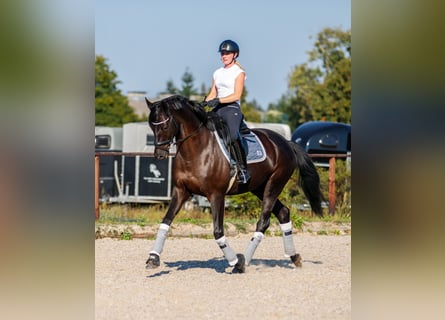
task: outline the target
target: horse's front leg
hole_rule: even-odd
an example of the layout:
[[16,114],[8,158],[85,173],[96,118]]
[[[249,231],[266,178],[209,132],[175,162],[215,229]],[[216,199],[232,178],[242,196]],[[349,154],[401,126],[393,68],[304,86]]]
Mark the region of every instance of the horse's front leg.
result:
[[170,226],[173,220],[181,208],[183,204],[190,196],[188,192],[182,189],[175,188],[173,190],[173,195],[170,204],[166,213],[159,227],[155,242],[149,254],[149,256],[146,262],[146,268],[149,269],[155,268],[160,266],[160,255],[163,250],[165,241],[167,237]]
[[236,254],[229,244],[224,234],[224,229],[223,222],[224,218],[225,206],[224,195],[218,195],[213,195],[208,198],[211,204],[214,232],[214,237],[218,246],[222,251],[224,255],[230,266],[234,267],[232,272],[237,273],[245,273],[245,262],[244,255],[240,254]]

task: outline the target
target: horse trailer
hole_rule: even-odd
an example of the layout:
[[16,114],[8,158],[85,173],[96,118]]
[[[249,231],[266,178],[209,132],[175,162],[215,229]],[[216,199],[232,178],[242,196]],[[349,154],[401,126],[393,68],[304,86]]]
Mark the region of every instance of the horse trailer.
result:
[[279,123],[264,123],[248,122],[246,121],[247,126],[251,129],[258,128],[264,128],[269,129],[278,133],[283,136],[286,140],[290,140],[291,138],[291,130],[289,126],[290,125]]
[[171,169],[173,160],[171,156],[166,160],[159,160],[154,157],[154,136],[152,130],[145,121],[138,123],[128,123],[123,125],[123,153],[135,153],[144,152],[148,155],[125,156],[122,157],[122,173],[121,188],[122,192],[120,196],[119,202],[123,203],[127,202],[136,203],[157,203],[171,200],[172,182],[172,174]]
[[[146,122],[139,123],[130,123],[124,124],[122,128],[100,127],[102,126],[95,127],[95,152],[119,152],[119,155],[101,155],[99,158],[99,181],[100,185],[99,198],[99,202],[120,203],[156,203],[169,201],[171,198],[171,178],[172,156],[165,160],[158,160],[154,158],[154,135],[150,128]],[[148,155],[129,155],[125,153],[145,153]]]
[[[107,202],[119,195],[119,191],[115,182],[116,180],[116,176],[120,176],[122,158],[121,156],[113,155],[99,157],[99,200],[102,202]],[[123,140],[122,135],[123,131],[122,128],[118,128],[101,126],[95,126],[95,152],[122,152],[122,146]]]
[[[351,124],[333,122],[317,121],[311,121],[302,124],[296,128],[292,135],[291,140],[300,145],[309,154],[338,154],[351,155]],[[314,157],[313,162],[320,166],[329,166],[329,157]],[[347,157],[347,161],[350,161],[350,157]]]

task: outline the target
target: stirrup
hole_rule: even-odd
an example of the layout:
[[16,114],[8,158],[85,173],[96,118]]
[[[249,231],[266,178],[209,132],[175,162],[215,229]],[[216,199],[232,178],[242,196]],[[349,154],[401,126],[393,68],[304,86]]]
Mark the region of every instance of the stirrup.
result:
[[246,184],[250,179],[250,176],[247,170],[245,169],[240,169],[238,173],[238,183],[242,184]]

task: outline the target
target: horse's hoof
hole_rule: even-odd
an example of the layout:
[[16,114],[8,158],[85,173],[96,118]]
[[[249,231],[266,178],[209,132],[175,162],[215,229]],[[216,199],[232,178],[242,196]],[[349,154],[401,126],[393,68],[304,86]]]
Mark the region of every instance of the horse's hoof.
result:
[[149,256],[149,257],[146,262],[146,269],[152,269],[156,268],[160,266],[160,260],[159,255],[152,253]]
[[237,254],[238,261],[235,265],[232,271],[232,273],[245,273],[245,258],[243,254]]
[[291,261],[295,264],[296,267],[302,267],[302,259],[299,253],[296,254],[290,257]]

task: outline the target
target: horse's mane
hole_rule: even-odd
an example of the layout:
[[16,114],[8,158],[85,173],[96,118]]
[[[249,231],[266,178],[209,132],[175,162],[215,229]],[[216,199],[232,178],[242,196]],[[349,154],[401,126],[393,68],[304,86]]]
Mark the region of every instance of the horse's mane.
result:
[[207,115],[207,113],[202,106],[198,103],[194,101],[190,100],[183,96],[179,95],[173,95],[162,100],[162,102],[168,107],[166,108],[171,108],[174,110],[181,110],[185,108],[190,108],[191,111],[196,115],[199,120],[205,124],[209,121],[209,119]]

